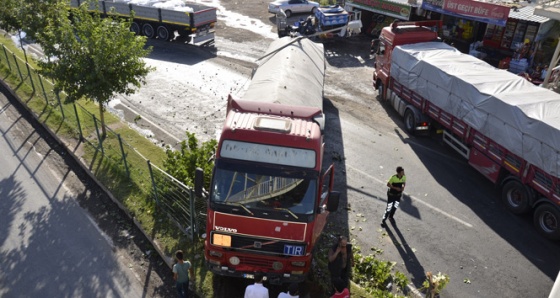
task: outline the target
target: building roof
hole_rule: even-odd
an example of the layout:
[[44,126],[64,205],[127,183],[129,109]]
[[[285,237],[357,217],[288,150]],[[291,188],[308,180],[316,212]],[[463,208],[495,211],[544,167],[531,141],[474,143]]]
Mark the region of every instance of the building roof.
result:
[[550,20],[549,18],[537,15],[534,14],[535,7],[530,5],[529,6],[521,7],[522,8],[517,8],[517,12],[512,5],[509,15],[509,18],[517,19],[527,21],[542,23],[546,22]]

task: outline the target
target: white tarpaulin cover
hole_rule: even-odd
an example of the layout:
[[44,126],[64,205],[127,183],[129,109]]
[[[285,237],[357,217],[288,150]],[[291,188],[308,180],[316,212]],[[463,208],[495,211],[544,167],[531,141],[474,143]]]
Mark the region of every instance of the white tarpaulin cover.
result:
[[399,46],[394,49],[392,56],[391,76],[398,81],[452,115],[460,119],[507,149],[534,165],[559,178],[560,160],[559,156],[560,140],[560,94],[534,85],[523,78],[507,71],[495,68],[476,58],[462,53],[444,43],[438,42],[430,42]]
[[266,102],[297,106],[315,107],[322,110],[325,67],[324,49],[322,44],[315,43],[306,38],[298,38],[284,37],[272,42],[254,75],[251,82],[242,99],[260,102]]

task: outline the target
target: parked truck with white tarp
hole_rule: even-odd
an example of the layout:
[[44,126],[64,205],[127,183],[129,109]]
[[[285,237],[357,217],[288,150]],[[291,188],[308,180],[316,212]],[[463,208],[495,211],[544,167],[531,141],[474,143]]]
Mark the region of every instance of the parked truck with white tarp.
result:
[[217,21],[216,8],[196,3],[182,2],[179,4],[174,4],[177,2],[169,2],[157,0],[151,1],[122,0],[110,1],[93,1],[79,0],[70,0],[71,7],[78,7],[82,4],[89,5],[89,11],[97,11],[106,16],[108,15],[124,17],[130,17],[134,14],[134,18],[130,29],[137,34],[142,34],[149,38],[157,38],[163,40],[170,40],[180,36],[184,36],[189,38],[188,42],[194,44],[201,44],[213,41],[215,36],[214,28]]
[[481,60],[465,54],[438,40],[437,31],[418,22],[408,22],[383,28],[376,49],[373,83],[378,90],[380,99],[388,101],[404,118],[405,129],[412,133],[427,131],[433,124],[443,130],[443,140],[467,160],[469,164],[500,188],[502,200],[511,212],[518,214],[533,211],[535,227],[548,238],[560,241],[560,94],[537,86],[516,75],[493,67]]

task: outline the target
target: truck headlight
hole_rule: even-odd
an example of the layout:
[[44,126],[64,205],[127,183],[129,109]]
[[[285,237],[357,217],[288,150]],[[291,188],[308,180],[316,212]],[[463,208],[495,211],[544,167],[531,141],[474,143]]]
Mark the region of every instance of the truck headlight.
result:
[[306,262],[302,261],[293,261],[295,262],[291,262],[292,266],[303,267],[305,266]]
[[217,251],[210,250],[209,253],[210,256],[218,257],[222,257],[222,253]]
[[240,263],[240,259],[238,257],[234,256],[233,256],[229,258],[230,265],[231,264],[235,266],[239,265]]

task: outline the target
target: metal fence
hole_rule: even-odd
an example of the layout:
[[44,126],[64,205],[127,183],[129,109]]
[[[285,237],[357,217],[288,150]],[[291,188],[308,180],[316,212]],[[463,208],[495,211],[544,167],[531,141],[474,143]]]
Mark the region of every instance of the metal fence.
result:
[[[38,96],[45,100],[44,104],[52,106],[54,112],[48,117],[60,117],[78,141],[87,145],[85,150],[93,157],[86,166],[95,176],[112,194],[121,204],[131,196],[138,195],[156,204],[161,212],[179,228],[192,241],[196,237],[204,233],[205,226],[206,206],[205,199],[195,197],[193,190],[167,173],[162,169],[154,165],[140,153],[137,149],[122,138],[118,128],[112,129],[105,125],[106,135],[102,135],[101,120],[93,113],[95,109],[78,104],[64,102],[65,95],[54,92],[53,84],[42,76],[30,65],[1,44],[0,63],[6,66],[20,83],[31,87],[34,96]],[[133,187],[121,187],[127,183]],[[29,105],[32,99],[23,102]]]

